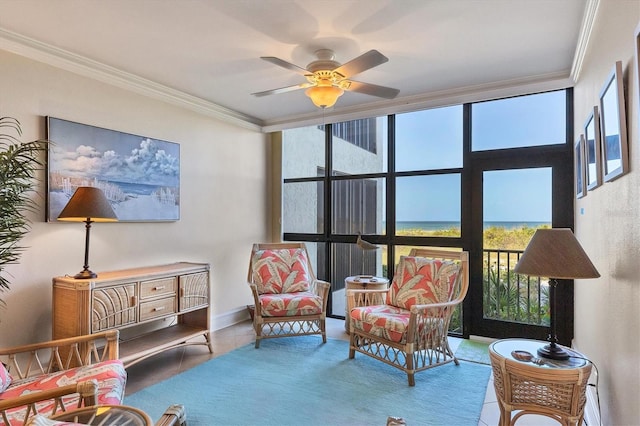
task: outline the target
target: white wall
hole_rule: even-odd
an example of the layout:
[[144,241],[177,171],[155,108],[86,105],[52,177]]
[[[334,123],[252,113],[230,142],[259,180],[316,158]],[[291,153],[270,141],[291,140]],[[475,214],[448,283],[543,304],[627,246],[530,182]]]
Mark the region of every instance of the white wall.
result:
[[593,106],[598,104],[599,93],[615,62],[622,60],[626,85],[626,100],[630,157],[630,173],[589,192],[586,197],[576,201],[576,235],[602,276],[598,279],[575,281],[575,347],[595,362],[599,370],[603,425],[638,425],[640,420],[640,263],[637,258],[640,251],[640,145],[638,129],[638,84],[636,78],[637,66],[634,57],[634,30],[640,21],[640,3],[636,0],[603,0],[601,2],[583,67],[574,91],[575,111],[575,136],[584,133],[583,126]]
[[[176,222],[154,223],[95,223],[91,232],[90,266],[95,272],[179,261],[207,262],[211,265],[213,328],[219,328],[241,315],[247,315],[243,307],[252,301],[246,281],[246,270],[252,242],[269,240],[269,194],[267,170],[270,153],[266,135],[238,127],[6,52],[0,50],[0,116],[16,117],[23,124],[23,142],[45,137],[45,115],[179,143],[181,148],[181,219]],[[23,254],[20,264],[6,270],[13,276],[11,290],[1,295],[8,307],[0,310],[0,342],[3,347],[49,339],[51,335],[51,279],[55,276],[78,273],[82,268],[84,253],[84,226],[80,223],[44,223],[44,172],[37,188],[40,210],[33,218],[32,231],[23,243],[30,248]]]

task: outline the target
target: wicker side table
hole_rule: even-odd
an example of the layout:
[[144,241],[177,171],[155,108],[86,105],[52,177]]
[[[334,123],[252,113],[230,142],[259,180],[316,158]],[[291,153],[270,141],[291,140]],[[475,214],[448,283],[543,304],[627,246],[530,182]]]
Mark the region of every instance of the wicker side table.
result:
[[[570,353],[570,358],[565,361],[550,360],[545,358],[537,358],[536,352],[538,348],[545,346],[548,342],[523,339],[507,339],[494,342],[488,347],[494,376],[494,384],[500,410],[500,426],[514,425],[518,418],[526,414],[535,414],[550,417],[564,425],[578,425],[583,421],[586,399],[586,386],[593,366],[582,354],[569,348],[562,347]],[[512,355],[515,350],[527,352],[534,355],[533,361],[520,361]],[[520,410],[512,419],[512,411]]]
[[350,323],[349,308],[346,299],[346,290],[351,289],[358,289],[381,290],[387,289],[389,282],[388,278],[381,277],[377,277],[366,275],[360,275],[358,276],[350,276],[345,278],[345,330],[347,334],[350,334]]

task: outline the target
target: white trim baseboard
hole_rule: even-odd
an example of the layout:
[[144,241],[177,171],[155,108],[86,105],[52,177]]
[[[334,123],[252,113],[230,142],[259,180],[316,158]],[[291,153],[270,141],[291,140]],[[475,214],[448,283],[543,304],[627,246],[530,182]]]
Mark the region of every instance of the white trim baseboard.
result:
[[249,319],[249,314],[245,306],[239,307],[232,310],[219,315],[216,315],[211,318],[211,331],[216,331],[239,323],[245,321]]

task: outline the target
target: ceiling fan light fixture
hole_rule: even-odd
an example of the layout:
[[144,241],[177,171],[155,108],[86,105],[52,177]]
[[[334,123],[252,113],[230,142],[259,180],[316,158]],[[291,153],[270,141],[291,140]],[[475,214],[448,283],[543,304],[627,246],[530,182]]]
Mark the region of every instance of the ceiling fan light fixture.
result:
[[318,108],[331,108],[345,91],[350,91],[390,99],[396,98],[400,90],[357,81],[351,81],[350,78],[372,68],[387,62],[388,58],[376,50],[371,50],[343,64],[335,61],[333,51],[329,49],[320,49],[315,52],[318,59],[313,61],[303,68],[279,58],[267,56],[260,58],[273,64],[300,74],[306,78],[308,82],[251,94],[260,97],[273,94],[284,93],[300,89],[307,89],[305,93]]
[[312,101],[317,107],[322,108],[327,108],[331,107],[335,104],[337,100],[344,92],[344,90],[338,87],[332,86],[314,86],[306,89],[305,93]]

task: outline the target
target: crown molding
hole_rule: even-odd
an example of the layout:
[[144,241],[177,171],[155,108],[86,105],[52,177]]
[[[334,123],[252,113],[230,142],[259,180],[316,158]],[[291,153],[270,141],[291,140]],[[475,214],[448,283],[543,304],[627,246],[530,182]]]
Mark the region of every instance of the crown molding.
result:
[[393,100],[385,100],[352,107],[334,107],[329,110],[318,109],[317,113],[293,116],[283,120],[266,121],[262,128],[262,132],[272,132],[292,128],[338,122],[414,111],[425,109],[449,106],[541,92],[563,89],[573,87],[574,83],[569,74],[569,70],[557,73],[552,73],[530,77],[464,87],[447,90],[437,91],[426,94],[397,98]]
[[0,28],[0,49],[62,69],[161,101],[230,123],[243,128],[260,131],[262,122],[255,118],[157,83],[152,81],[70,52],[2,28]]
[[585,11],[574,55],[574,59],[570,75],[574,83],[578,81],[584,60],[585,55],[588,48],[590,38],[597,16],[598,9],[600,4],[600,0],[587,0]]
[[244,128],[256,131],[271,132],[290,128],[356,119],[451,105],[572,87],[578,79],[593,26],[595,21],[600,0],[587,0],[584,16],[572,67],[570,71],[459,88],[433,92],[426,94],[398,98],[394,100],[378,101],[352,107],[335,107],[328,110],[319,109],[314,113],[294,116],[270,121],[263,121],[180,91],[73,53],[2,28],[0,28],[0,49],[4,50],[59,68],[183,108]]

